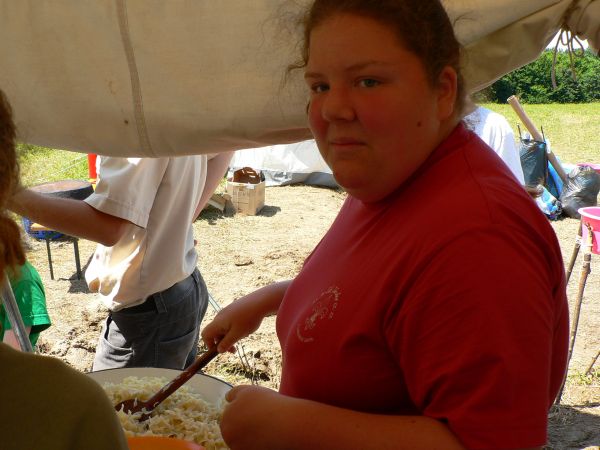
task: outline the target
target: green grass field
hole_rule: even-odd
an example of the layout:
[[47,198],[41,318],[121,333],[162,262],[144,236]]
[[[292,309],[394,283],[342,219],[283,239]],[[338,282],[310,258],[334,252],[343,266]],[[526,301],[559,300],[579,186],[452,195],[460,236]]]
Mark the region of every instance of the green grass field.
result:
[[86,154],[54,149],[26,144],[19,144],[17,148],[21,169],[21,174],[22,184],[26,186],[30,186],[50,181],[56,181],[66,179],[88,179],[88,167]]
[[[575,164],[581,162],[600,163],[600,103],[592,103],[588,104],[561,104],[539,105],[521,105],[538,130],[542,130],[552,150],[562,162]],[[528,132],[510,105],[490,104],[481,104],[486,107],[505,116],[512,127],[518,138],[517,124],[519,124],[523,133]]]
[[[563,163],[572,163],[587,162],[600,163],[600,103],[582,104],[521,105],[538,129],[542,129],[554,152]],[[28,145],[19,145],[18,150],[20,157],[23,184],[28,186],[48,181],[55,181],[63,179],[88,179],[87,158],[86,154]],[[518,136],[517,124],[521,122],[509,105],[485,104],[482,105],[505,116]],[[522,133],[526,132],[525,127],[521,124]]]

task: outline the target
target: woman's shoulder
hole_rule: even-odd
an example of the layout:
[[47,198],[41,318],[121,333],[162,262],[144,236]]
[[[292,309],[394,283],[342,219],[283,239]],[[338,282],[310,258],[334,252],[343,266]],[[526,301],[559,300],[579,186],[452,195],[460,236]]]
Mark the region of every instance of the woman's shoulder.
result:
[[101,391],[102,388],[92,379],[83,373],[76,370],[60,360],[51,356],[42,355],[18,351],[0,342],[0,367],[11,367],[11,372],[18,377],[27,373],[35,373],[39,383],[47,382],[51,386],[53,390],[61,390],[61,386],[65,386],[72,393],[84,393],[87,398],[87,392],[96,391]]

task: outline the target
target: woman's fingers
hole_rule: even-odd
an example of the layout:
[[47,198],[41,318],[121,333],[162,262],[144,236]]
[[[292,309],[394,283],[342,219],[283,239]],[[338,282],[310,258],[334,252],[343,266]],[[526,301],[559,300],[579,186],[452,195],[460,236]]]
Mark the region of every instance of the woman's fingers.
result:
[[214,320],[207,325],[207,326],[203,328],[201,332],[201,336],[203,341],[209,348],[218,347],[219,342],[224,338],[227,333],[227,328],[221,325],[217,324],[215,320]]
[[225,334],[217,345],[217,350],[221,353],[229,351],[230,352],[234,352],[235,350],[234,344],[240,339],[240,336],[234,335],[231,331]]
[[229,390],[225,396],[225,398],[229,403],[233,402],[239,393],[248,387],[249,386],[245,386],[241,385],[242,386],[236,386]]
[[234,353],[235,349],[234,344],[239,340],[240,336],[233,332],[231,324],[220,322],[218,316],[202,330],[201,335],[203,341],[207,346],[209,348],[217,347],[217,350],[221,353],[229,351]]

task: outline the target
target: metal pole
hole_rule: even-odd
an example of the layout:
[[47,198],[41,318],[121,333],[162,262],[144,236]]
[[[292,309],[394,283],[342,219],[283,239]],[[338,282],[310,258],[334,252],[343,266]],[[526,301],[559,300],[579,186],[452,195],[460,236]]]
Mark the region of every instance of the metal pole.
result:
[[591,273],[591,256],[594,236],[593,231],[588,222],[584,224],[588,229],[588,233],[586,246],[584,248],[584,263],[582,268],[576,301],[573,320],[572,321],[568,351],[566,372],[564,377],[556,399],[555,404],[560,404],[567,377],[569,366],[575,343],[579,320],[584,291],[588,275]]
[[568,284],[570,279],[577,256],[581,246],[582,236],[582,231],[583,223],[580,223],[578,230],[578,234],[575,241],[575,245],[573,250],[572,255],[567,268],[566,275],[566,284]]
[[592,374],[593,367],[600,356],[600,351],[598,351],[598,352],[587,369],[585,373],[586,376],[588,376]]
[[[253,384],[256,384],[254,374],[254,372],[250,366],[243,344],[240,341],[236,346],[236,350],[241,363],[243,368],[246,373],[251,375]],[[212,296],[209,291],[208,296],[209,302],[213,308],[218,314],[222,309],[219,304]]]
[[3,277],[1,291],[0,299],[4,305],[10,323],[20,345],[22,351],[33,353],[33,349],[25,328],[25,327],[12,290],[10,284],[7,274],[5,273]]

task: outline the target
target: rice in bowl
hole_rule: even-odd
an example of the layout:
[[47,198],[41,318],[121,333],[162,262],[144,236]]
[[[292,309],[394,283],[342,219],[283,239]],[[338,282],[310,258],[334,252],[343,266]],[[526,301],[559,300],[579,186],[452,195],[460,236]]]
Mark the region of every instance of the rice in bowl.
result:
[[[155,408],[150,418],[142,422],[137,421],[142,413],[128,414],[122,411],[116,412],[127,437],[138,436],[157,436],[174,437],[194,442],[203,446],[208,450],[227,450],[228,448],[222,438],[220,431],[219,424],[225,400],[223,399],[217,404],[209,403],[187,385],[183,385]],[[118,383],[106,382],[102,384],[111,401],[115,405],[122,401],[133,398],[137,398],[143,401],[147,400],[171,380],[161,377],[144,377],[128,376]]]

